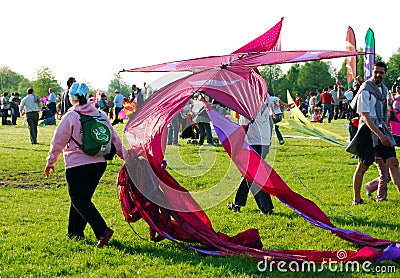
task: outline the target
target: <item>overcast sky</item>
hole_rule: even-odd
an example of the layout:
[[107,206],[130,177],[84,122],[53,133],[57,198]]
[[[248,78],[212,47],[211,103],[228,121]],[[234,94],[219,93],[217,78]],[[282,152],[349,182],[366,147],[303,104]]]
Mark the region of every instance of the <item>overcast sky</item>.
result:
[[[44,0],[14,0],[0,2],[1,45],[0,58],[0,66],[6,66],[32,80],[36,77],[36,71],[43,66],[49,66],[58,81],[65,87],[68,76],[74,76],[78,82],[88,82],[95,89],[106,89],[114,74],[120,70],[178,60],[207,56],[229,54],[266,31],[284,17],[282,32],[282,50],[345,50],[345,39],[348,26],[352,27],[356,33],[357,47],[365,47],[365,34],[370,26],[375,33],[376,51],[385,61],[400,48],[399,21],[400,4],[396,1],[390,5],[385,1],[346,1],[342,0],[330,1],[305,0],[301,1],[280,0],[276,1],[258,0],[252,1],[220,0],[185,1],[171,0],[115,0],[111,1],[73,0],[66,1]],[[122,78],[129,84],[135,83],[141,87],[144,81],[150,82],[158,76],[154,74],[122,73]],[[331,60],[338,68],[342,63],[344,58]]]

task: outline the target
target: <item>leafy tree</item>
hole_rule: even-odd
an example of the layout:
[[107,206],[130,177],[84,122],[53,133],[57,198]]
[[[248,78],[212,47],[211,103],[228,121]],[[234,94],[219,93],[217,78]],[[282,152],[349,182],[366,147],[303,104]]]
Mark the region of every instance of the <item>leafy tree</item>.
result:
[[275,86],[278,80],[282,78],[283,76],[282,69],[280,65],[268,65],[260,69],[260,73],[262,77],[267,81],[269,93],[273,95],[275,91]]
[[291,66],[286,75],[286,79],[291,85],[291,87],[286,89],[289,90],[294,91],[298,91],[297,84],[297,80],[299,75],[300,69],[300,64],[298,63],[296,63]]
[[49,88],[53,88],[55,92],[61,91],[61,87],[55,77],[51,70],[49,69],[50,68],[45,66],[43,67],[37,71],[37,78],[32,84],[34,90],[36,94],[43,97],[48,95],[48,90]]
[[273,95],[279,96],[279,97],[282,101],[287,102],[287,99],[286,94],[287,90],[291,91],[292,85],[288,80],[287,81],[286,75],[284,75],[274,83],[274,91]]
[[[364,55],[359,55],[358,57],[357,55],[356,72],[356,76],[358,76],[359,75],[364,77]],[[359,51],[363,51],[362,47],[360,50],[359,48]]]
[[335,83],[335,79],[331,75],[332,70],[330,69],[331,65],[325,62],[321,61],[312,61],[310,62],[306,62],[300,69],[297,81],[297,85],[298,91],[303,98],[310,90],[315,91],[315,89],[324,87]]
[[386,76],[384,82],[388,87],[390,90],[394,83],[400,75],[400,48],[398,48],[397,52],[392,55],[387,63],[387,67],[388,67]]
[[18,90],[18,85],[20,82],[24,77],[21,75],[13,71],[8,67],[7,66],[4,66],[0,67],[0,89],[1,93],[8,92],[12,93]]
[[346,90],[347,80],[347,66],[346,68],[347,63],[347,59],[345,59],[339,71],[338,72],[337,77],[341,83],[345,88]]
[[21,96],[25,96],[27,93],[27,89],[31,87],[33,87],[32,82],[28,79],[24,77],[18,84],[18,92],[20,92]]
[[131,87],[123,81],[123,80],[119,74],[114,74],[114,79],[110,81],[110,83],[108,86],[108,95],[109,93],[112,99],[115,96],[110,94],[113,93],[114,93],[115,90],[117,90],[128,99],[131,92]]

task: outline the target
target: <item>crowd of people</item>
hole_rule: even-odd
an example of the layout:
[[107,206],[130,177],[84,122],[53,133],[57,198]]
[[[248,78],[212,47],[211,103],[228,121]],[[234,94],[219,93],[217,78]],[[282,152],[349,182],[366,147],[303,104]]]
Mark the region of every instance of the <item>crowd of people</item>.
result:
[[[144,83],[143,90],[132,84],[132,93],[127,98],[115,89],[113,101],[108,101],[106,93],[101,93],[93,97],[89,96],[86,84],[76,82],[75,78],[71,77],[67,81],[67,88],[58,98],[53,89],[49,87],[49,95],[44,101],[29,88],[25,97],[20,99],[20,93],[14,93],[10,97],[5,92],[1,97],[2,125],[16,125],[18,116],[25,115],[29,130],[31,144],[37,144],[37,128],[39,119],[43,119],[42,125],[56,124],[56,119],[60,120],[51,142],[44,175],[49,176],[61,154],[64,154],[66,177],[71,202],[68,229],[68,235],[72,238],[83,238],[86,224],[91,226],[98,240],[98,247],[106,246],[113,233],[92,202],[92,197],[101,177],[105,171],[107,164],[103,156],[90,156],[80,149],[80,144],[70,138],[80,138],[81,126],[79,114],[101,115],[105,118],[112,131],[112,142],[116,149],[116,154],[123,160],[125,150],[113,126],[124,121],[118,116],[124,108],[124,101],[134,102],[139,109],[154,91]],[[376,190],[376,201],[387,201],[387,184],[391,178],[400,193],[400,179],[399,164],[396,156],[394,136],[388,128],[388,120],[400,122],[400,80],[390,91],[382,82],[386,72],[386,64],[377,61],[373,68],[373,76],[366,81],[360,76],[355,77],[351,86],[345,91],[338,80],[335,85],[309,92],[304,102],[298,93],[293,105],[297,106],[305,116],[311,117],[312,121],[321,123],[326,119],[329,124],[333,120],[348,119],[350,143],[346,150],[359,160],[353,176],[353,205],[365,204],[360,193],[365,172],[375,161],[380,176],[364,185],[369,199]],[[206,143],[213,147],[217,141],[213,138],[212,123],[205,109],[204,101],[209,103],[223,116],[230,115],[229,107],[207,96],[205,92],[195,92],[180,112],[167,126],[167,145],[179,146],[178,137],[192,139],[187,142],[195,142],[200,146]],[[285,143],[278,125],[282,120],[284,115],[283,110],[293,108],[281,100],[280,96],[269,96],[258,112],[253,122],[239,115],[238,124],[249,125],[245,139],[264,160],[268,156],[273,129],[280,145]],[[246,205],[247,195],[251,191],[262,214],[273,214],[273,205],[270,195],[254,186],[243,176],[233,202],[228,203],[228,209],[237,212]]]
[[314,91],[310,91],[306,96],[304,101],[299,93],[296,94],[295,104],[302,112],[306,117],[310,117],[312,122],[318,122],[322,123],[326,117],[329,124],[332,120],[345,119],[349,117],[350,110],[348,105],[352,98],[352,93],[350,96],[348,92],[354,91],[354,87],[349,86],[347,91],[344,93],[344,88],[338,80],[337,80],[335,85],[331,85],[325,86],[322,90],[318,88]]

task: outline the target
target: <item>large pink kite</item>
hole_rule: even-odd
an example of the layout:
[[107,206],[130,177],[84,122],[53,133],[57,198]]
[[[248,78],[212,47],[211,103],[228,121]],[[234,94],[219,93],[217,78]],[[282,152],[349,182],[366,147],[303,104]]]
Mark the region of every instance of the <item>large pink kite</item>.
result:
[[[337,251],[305,250],[263,250],[258,230],[250,229],[236,235],[230,236],[214,230],[207,215],[186,189],[181,186],[166,170],[164,157],[166,141],[166,126],[179,112],[196,91],[201,91],[248,118],[253,119],[268,95],[266,82],[254,69],[258,66],[285,63],[291,63],[359,55],[364,53],[352,51],[268,51],[272,49],[280,49],[280,33],[282,20],[263,35],[231,54],[172,62],[122,71],[127,72],[154,72],[191,71],[191,75],[182,78],[164,87],[150,97],[138,110],[125,126],[124,133],[131,147],[119,175],[120,197],[123,212],[128,223],[143,219],[150,225],[150,240],[158,241],[167,238],[185,247],[202,253],[219,256],[246,255],[258,260],[269,258],[275,260],[325,262],[330,259],[346,261],[371,261],[394,260],[400,258],[400,244],[389,240],[380,240],[358,231],[337,228],[316,204],[292,191],[279,176],[244,140],[247,126],[240,126],[228,120],[207,105],[206,108],[221,143],[242,175],[262,190],[274,196],[312,224],[328,231],[347,241],[363,246],[360,250],[346,250],[347,257],[340,258]],[[213,251],[187,245],[191,242],[197,242],[213,248]]]

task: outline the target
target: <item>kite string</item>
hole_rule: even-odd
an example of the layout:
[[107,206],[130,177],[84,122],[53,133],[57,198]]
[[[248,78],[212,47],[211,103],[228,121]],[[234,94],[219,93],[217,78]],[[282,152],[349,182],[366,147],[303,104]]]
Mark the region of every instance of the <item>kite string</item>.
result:
[[[295,167],[291,157],[290,150],[286,156],[289,161],[289,164],[295,176],[304,189],[309,193],[324,206],[328,208],[331,212],[340,212],[336,209],[335,209],[326,203],[324,201],[311,191],[307,185],[305,185],[298,173],[297,169]],[[353,217],[354,215],[348,212],[350,211],[346,210],[345,211],[345,215],[347,215]]]

